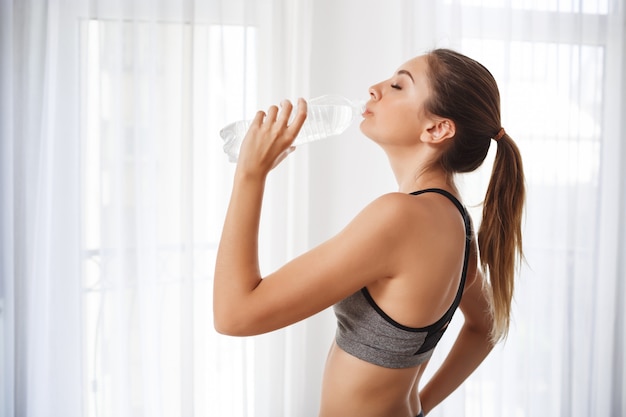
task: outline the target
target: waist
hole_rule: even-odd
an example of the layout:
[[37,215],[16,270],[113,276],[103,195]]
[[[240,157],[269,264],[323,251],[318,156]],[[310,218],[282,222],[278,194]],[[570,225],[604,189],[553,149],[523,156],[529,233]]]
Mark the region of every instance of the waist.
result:
[[351,355],[340,348],[337,344],[333,343],[327,361],[323,381],[320,417],[348,416],[371,417],[415,417],[421,409],[417,392],[420,366],[410,368],[394,369],[386,368],[366,362]]

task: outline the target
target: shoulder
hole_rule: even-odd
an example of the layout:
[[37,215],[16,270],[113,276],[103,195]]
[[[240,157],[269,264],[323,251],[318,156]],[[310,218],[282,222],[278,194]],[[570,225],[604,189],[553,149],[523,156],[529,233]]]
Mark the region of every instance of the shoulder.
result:
[[408,195],[397,192],[382,195],[372,201],[363,208],[358,213],[347,225],[337,237],[341,238],[350,236],[364,243],[369,241],[369,244],[384,245],[384,240],[396,238],[410,220],[411,215],[409,211],[409,197]]
[[398,192],[393,192],[382,195],[371,202],[360,211],[348,226],[348,229],[357,229],[362,233],[374,234],[382,238],[387,237],[392,238],[397,243],[398,236],[416,228],[424,229],[433,226],[433,217],[438,216],[437,204],[433,204],[429,199]]
[[392,192],[381,195],[365,207],[364,211],[371,210],[375,211],[379,211],[383,213],[394,210],[401,209],[407,205],[411,200],[411,195],[398,192]]
[[380,196],[363,209],[360,215],[368,216],[374,216],[381,220],[389,221],[391,224],[400,223],[408,218],[415,222],[426,221],[430,224],[438,219],[445,220],[452,218],[459,219],[459,210],[448,198],[437,193],[425,193],[417,195],[408,194],[397,192],[392,192]]
[[371,202],[362,212],[373,212],[385,216],[397,217],[398,214],[402,214],[409,211],[413,214],[417,214],[414,212],[424,212],[428,210],[430,205],[428,198],[424,198],[422,194],[418,196],[399,192],[392,192],[380,196]]
[[370,221],[376,220],[380,224],[389,227],[396,225],[400,226],[404,224],[408,218],[414,217],[418,208],[414,198],[410,195],[398,192],[393,192],[382,195],[374,200],[362,209],[355,219],[357,221],[361,220]]

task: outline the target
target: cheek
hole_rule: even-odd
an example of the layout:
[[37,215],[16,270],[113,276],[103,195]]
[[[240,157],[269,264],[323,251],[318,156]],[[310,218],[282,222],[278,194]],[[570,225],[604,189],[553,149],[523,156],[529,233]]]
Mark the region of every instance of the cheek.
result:
[[373,116],[365,118],[360,124],[360,128],[363,133],[370,138],[379,142],[393,142],[397,144],[409,144],[419,137],[420,121],[419,110],[413,106],[403,102],[392,106],[388,105],[377,109]]
[[416,111],[412,109],[407,109],[406,107],[398,109],[390,115],[388,122],[388,130],[391,138],[398,143],[408,143],[414,141],[419,135],[419,119]]
[[404,122],[398,123],[390,133],[390,140],[399,145],[412,145],[416,143],[419,139],[419,132],[414,123],[409,122],[405,118]]
[[360,125],[360,129],[363,134],[373,140],[380,143],[385,143],[399,145],[407,145],[414,144],[419,138],[419,130],[414,115],[404,115],[396,114],[392,117],[384,118],[372,118],[364,119]]

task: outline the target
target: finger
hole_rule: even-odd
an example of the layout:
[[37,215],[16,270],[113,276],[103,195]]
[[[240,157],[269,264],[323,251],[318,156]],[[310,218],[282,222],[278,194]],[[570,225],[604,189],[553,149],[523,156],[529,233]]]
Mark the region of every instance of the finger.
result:
[[264,111],[260,110],[261,111],[258,111],[253,119],[251,124],[256,125],[260,125],[263,121],[266,115]]
[[299,98],[298,103],[297,112],[289,128],[294,131],[294,136],[298,133],[305,121],[307,116],[307,112],[308,104],[303,98]]
[[279,116],[277,120],[277,122],[285,126],[287,125],[290,116],[292,111],[293,107],[292,103],[288,100],[283,100],[281,103],[281,111]]
[[274,123],[276,120],[278,112],[278,107],[274,105],[273,105],[269,107],[265,121],[269,123]]

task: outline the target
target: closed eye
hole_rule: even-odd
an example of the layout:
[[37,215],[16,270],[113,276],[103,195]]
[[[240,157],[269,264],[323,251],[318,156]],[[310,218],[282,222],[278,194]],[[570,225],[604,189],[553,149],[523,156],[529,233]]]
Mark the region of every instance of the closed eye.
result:
[[400,85],[396,84],[392,84],[391,87],[395,89],[400,90],[402,89]]

